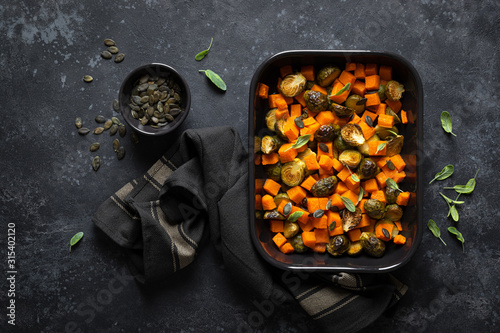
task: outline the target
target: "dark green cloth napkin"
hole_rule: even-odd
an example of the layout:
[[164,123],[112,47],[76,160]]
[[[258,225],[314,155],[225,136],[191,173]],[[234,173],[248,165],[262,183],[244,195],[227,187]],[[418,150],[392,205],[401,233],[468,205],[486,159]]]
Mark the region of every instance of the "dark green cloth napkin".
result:
[[261,258],[252,244],[248,214],[248,180],[247,153],[236,130],[230,127],[186,130],[174,145],[142,176],[125,185],[102,204],[93,217],[93,222],[117,244],[127,251],[131,271],[138,281],[143,283],[162,280],[193,262],[201,241],[208,232],[212,243],[221,254],[226,270],[258,300],[265,300],[280,295],[287,299],[295,299],[317,323],[328,331],[355,332],[370,324],[405,293],[407,287],[388,274],[353,274],[295,273],[283,271],[271,266]]

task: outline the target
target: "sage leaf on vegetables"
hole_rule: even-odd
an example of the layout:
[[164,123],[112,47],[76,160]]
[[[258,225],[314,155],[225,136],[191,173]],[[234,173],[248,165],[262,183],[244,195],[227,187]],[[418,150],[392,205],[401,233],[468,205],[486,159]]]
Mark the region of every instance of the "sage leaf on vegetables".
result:
[[211,47],[213,42],[213,38],[211,38],[211,41],[209,46],[208,49],[204,50],[200,52],[195,56],[195,60],[200,61],[209,53]]
[[227,87],[225,83],[220,76],[216,73],[209,69],[205,70],[199,70],[199,72],[204,72],[207,78],[209,78],[213,84],[214,84],[220,89],[223,91],[226,91]]
[[443,130],[447,133],[449,133],[453,135],[454,136],[456,136],[457,135],[452,132],[452,125],[451,116],[448,111],[443,111],[440,117]]

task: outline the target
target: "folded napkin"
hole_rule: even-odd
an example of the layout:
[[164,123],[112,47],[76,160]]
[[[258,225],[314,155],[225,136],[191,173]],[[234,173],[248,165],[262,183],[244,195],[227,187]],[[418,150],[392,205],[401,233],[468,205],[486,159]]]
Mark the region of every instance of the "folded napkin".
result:
[[93,217],[93,222],[118,245],[126,250],[130,264],[131,273],[141,283],[163,280],[193,262],[201,242],[209,233],[211,242],[220,253],[228,273],[258,299],[264,300],[281,295],[286,299],[295,299],[320,327],[325,327],[328,331],[355,332],[369,325],[404,294],[407,287],[388,274],[349,274],[301,273],[285,272],[271,266],[261,258],[252,244],[248,213],[248,155],[236,130],[230,127],[211,128],[186,130],[171,148],[142,176],[125,185],[102,204]]

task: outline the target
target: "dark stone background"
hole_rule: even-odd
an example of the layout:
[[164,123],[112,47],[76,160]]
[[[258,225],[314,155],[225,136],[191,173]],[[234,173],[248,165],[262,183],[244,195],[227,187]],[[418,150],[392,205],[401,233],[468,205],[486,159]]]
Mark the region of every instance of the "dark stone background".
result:
[[[262,313],[256,304],[227,274],[221,260],[211,246],[205,246],[194,263],[161,286],[143,287],[130,280],[121,251],[93,226],[90,218],[101,202],[128,181],[144,173],[183,129],[220,125],[235,126],[246,143],[249,84],[256,68],[269,56],[288,49],[387,50],[404,56],[416,67],[424,84],[424,224],[432,217],[441,228],[446,247],[427,230],[413,260],[394,274],[410,286],[404,298],[365,332],[490,332],[499,330],[499,298],[500,266],[499,233],[498,146],[500,1],[401,1],[395,0],[373,1],[177,1],[173,0],[121,1],[3,1],[0,6],[0,171],[0,253],[2,272],[0,276],[0,331],[17,331],[7,324],[7,223],[16,223],[16,328],[21,332],[62,332],[73,326],[86,332],[233,332],[243,324],[266,317],[258,332],[308,332],[315,327],[297,305],[277,307]],[[79,137],[73,124],[77,115],[90,125],[96,115],[114,116],[111,106],[123,78],[135,67],[152,61],[173,65],[188,81],[193,95],[191,112],[184,125],[173,134],[160,139],[142,138],[138,146],[124,139],[128,155],[117,162],[107,133],[100,137],[103,164],[98,172],[92,171],[89,148],[93,136]],[[444,185],[465,184],[480,169],[474,194],[464,195],[457,226],[466,239],[464,254],[459,243],[445,229],[454,223],[446,217],[447,205],[439,195]],[[127,58],[119,65],[100,58],[104,38],[113,38]],[[219,73],[229,86],[225,94],[218,93],[198,70],[209,68]],[[432,176],[448,163],[455,164],[455,174],[446,181],[427,185]],[[451,112],[456,138],[442,132],[439,117],[442,109]],[[71,254],[67,242],[77,231],[85,231],[85,238]],[[215,40],[211,51],[202,63],[194,60],[195,54],[208,46],[211,36]],[[96,78],[90,85],[81,80],[85,73]]]

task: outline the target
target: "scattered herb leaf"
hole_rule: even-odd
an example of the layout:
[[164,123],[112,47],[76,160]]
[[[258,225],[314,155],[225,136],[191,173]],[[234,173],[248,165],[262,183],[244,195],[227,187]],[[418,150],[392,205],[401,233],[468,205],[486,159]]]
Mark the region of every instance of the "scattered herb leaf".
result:
[[398,136],[398,133],[394,132],[395,131],[389,130],[387,129],[386,131],[396,136]]
[[209,70],[199,70],[199,72],[204,72],[207,77],[220,89],[224,91],[226,91],[227,87],[225,83],[220,76],[211,70],[207,69]]
[[382,142],[384,143],[380,143],[377,147],[377,149],[375,153],[376,154],[382,150],[384,149],[387,144],[387,142]]
[[444,187],[444,189],[454,189],[457,193],[462,194],[468,194],[472,193],[475,188],[476,182],[476,180],[475,179],[479,170],[478,168],[474,177],[474,178],[469,179],[469,180],[466,185],[456,185],[452,187]]
[[307,135],[303,135],[299,137],[298,137],[297,141],[289,148],[297,149],[308,143],[311,136],[311,134],[305,134]]
[[364,192],[365,193],[363,188],[361,187],[360,186],[360,191],[358,195],[358,199],[356,205],[361,201],[364,196]]
[[441,119],[442,129],[443,127],[444,131],[453,135],[455,136],[457,135],[452,132],[452,123],[450,114],[446,111],[442,111],[440,119]]
[[460,201],[454,200],[446,196],[442,193],[440,192],[439,194],[448,202],[446,203],[453,204],[451,203],[456,204],[463,204],[464,202],[465,201]]
[[359,182],[360,180],[356,174],[351,174],[351,177],[354,182]]
[[435,237],[440,239],[445,246],[447,245],[441,237],[441,233],[439,228],[435,222],[434,220],[430,219],[428,222],[427,226],[430,231],[432,232]]
[[336,93],[335,92],[334,96],[338,96],[345,92],[347,90],[349,90],[351,85],[349,81],[347,84]]
[[71,238],[70,243],[70,253],[72,248],[72,247],[79,242],[82,238],[84,234],[83,232],[78,232]]
[[386,185],[392,189],[397,190],[401,192],[403,192],[399,187],[397,183],[391,178],[387,178],[386,181]]
[[462,234],[454,227],[448,227],[448,231],[456,236],[456,238],[462,243],[463,253],[464,251],[464,245],[465,239],[464,239]]
[[209,46],[208,49],[204,50],[200,52],[195,56],[195,60],[200,61],[209,53],[211,47],[213,42],[213,38],[211,38],[211,41]]
[[339,195],[346,208],[351,212],[355,212],[356,208],[354,204],[349,198],[342,196]]
[[442,170],[435,175],[435,176],[429,183],[430,185],[433,181],[438,180],[443,180],[449,177],[453,174],[454,170],[454,166],[450,164],[451,165],[446,165]]
[[296,211],[294,212],[288,216],[288,221],[292,222],[296,222],[303,214],[303,212],[301,211]]

